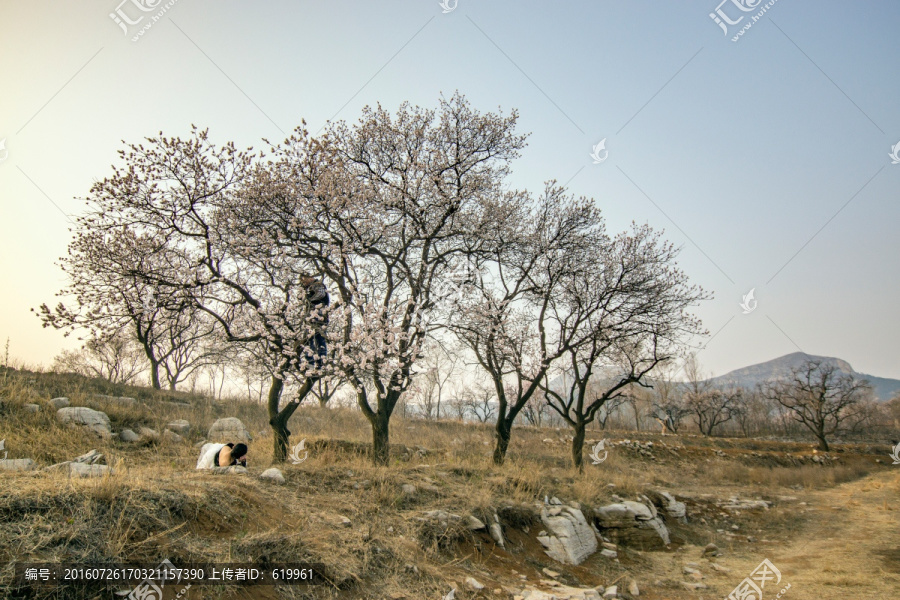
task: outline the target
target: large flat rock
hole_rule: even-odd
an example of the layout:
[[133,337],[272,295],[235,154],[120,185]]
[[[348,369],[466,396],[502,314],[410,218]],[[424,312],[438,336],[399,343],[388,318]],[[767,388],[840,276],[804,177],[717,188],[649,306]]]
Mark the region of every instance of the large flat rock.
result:
[[246,443],[251,441],[252,437],[249,431],[239,418],[234,417],[220,418],[210,427],[207,438],[213,442],[242,442]]
[[562,563],[576,565],[580,564],[596,551],[598,547],[596,535],[580,509],[575,507],[563,505],[541,507],[541,520],[547,531],[545,535],[540,535],[537,540],[545,546],[546,552],[550,557]]
[[106,413],[85,407],[65,407],[57,410],[57,418],[63,423],[78,425],[89,429],[101,437],[110,437],[113,435],[110,427],[110,420]]
[[35,462],[29,458],[23,458],[19,459],[0,459],[0,471],[27,471],[34,470],[36,467]]

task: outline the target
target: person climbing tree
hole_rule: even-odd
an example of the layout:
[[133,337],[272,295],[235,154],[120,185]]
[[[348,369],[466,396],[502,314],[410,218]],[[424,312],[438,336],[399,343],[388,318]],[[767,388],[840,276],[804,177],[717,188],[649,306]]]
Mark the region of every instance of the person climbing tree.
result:
[[309,315],[308,319],[314,331],[313,335],[309,338],[305,347],[298,351],[298,355],[302,354],[307,364],[312,362],[317,370],[321,370],[324,364],[324,358],[327,353],[327,341],[324,334],[328,323],[328,317],[327,308],[330,304],[330,298],[324,283],[312,276],[301,276],[300,281],[305,290],[309,309]]

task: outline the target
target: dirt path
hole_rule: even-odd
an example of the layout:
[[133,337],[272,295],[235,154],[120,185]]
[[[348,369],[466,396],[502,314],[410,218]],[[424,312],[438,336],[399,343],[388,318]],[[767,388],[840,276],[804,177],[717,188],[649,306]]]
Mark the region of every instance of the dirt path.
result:
[[706,567],[708,589],[691,593],[680,592],[675,598],[723,599],[767,557],[782,573],[780,585],[771,582],[764,588],[762,600],[773,600],[788,583],[791,587],[780,597],[784,600],[843,600],[851,598],[870,600],[895,600],[900,592],[900,466],[895,470],[871,475],[861,480],[844,484],[828,490],[810,492],[800,499],[807,501],[807,521],[791,542],[779,545],[760,545],[756,551],[720,557],[718,563],[730,569],[730,573],[715,573]]

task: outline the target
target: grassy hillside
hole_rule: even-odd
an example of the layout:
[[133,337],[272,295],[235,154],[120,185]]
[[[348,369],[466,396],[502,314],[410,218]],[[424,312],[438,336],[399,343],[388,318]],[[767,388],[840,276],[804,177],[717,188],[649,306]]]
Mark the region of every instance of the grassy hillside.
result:
[[[508,463],[500,468],[490,463],[492,429],[463,423],[392,420],[392,465],[375,468],[366,457],[369,427],[357,411],[303,406],[292,419],[293,443],[306,439],[310,458],[298,465],[280,465],[287,482],[281,486],[257,478],[271,464],[272,443],[263,406],[237,402],[218,404],[201,397],[110,385],[73,376],[0,372],[0,433],[11,458],[33,458],[39,470],[0,474],[0,598],[110,598],[116,589],[102,586],[12,589],[14,561],[133,563],[314,562],[323,564],[328,584],[314,587],[195,586],[183,598],[442,598],[455,586],[457,598],[514,598],[525,586],[547,589],[552,579],[575,587],[602,587],[635,579],[642,599],[723,598],[765,557],[786,565],[804,555],[804,549],[840,533],[840,528],[879,522],[882,529],[868,533],[852,555],[834,563],[827,556],[781,569],[805,585],[792,587],[789,598],[885,597],[900,586],[898,553],[879,531],[897,533],[897,514],[886,499],[900,490],[900,467],[891,467],[888,446],[843,445],[821,462],[808,444],[591,431],[594,439],[654,441],[651,451],[631,443],[610,446],[609,459],[579,475],[569,467],[568,431],[522,428],[515,430]],[[670,522],[671,548],[653,553],[620,546],[617,560],[595,554],[579,566],[565,566],[549,558],[535,539],[541,526],[537,504],[547,496],[580,503],[586,513],[619,497],[630,499],[652,490],[668,490],[688,505],[688,523]],[[61,425],[46,401],[57,396],[108,412],[113,429],[148,427],[161,431],[173,419],[187,419],[193,427],[183,443],[152,441],[130,444]],[[216,475],[194,471],[198,448],[214,419],[225,416],[238,416],[252,432],[248,475]],[[79,456],[94,448],[102,452],[116,473],[101,478],[75,479],[41,468]],[[500,548],[485,531],[472,531],[457,521],[443,527],[421,519],[424,511],[439,509],[489,522],[496,511],[503,527],[507,548]],[[725,511],[716,502],[734,496],[771,501],[769,510]],[[682,564],[702,562],[704,591],[684,590]],[[701,549],[714,542],[724,553],[717,561],[730,572],[710,570]],[[96,398],[96,393],[141,399],[138,408],[126,410]],[[832,570],[816,577],[806,575],[827,562]],[[485,585],[479,592],[465,585],[467,576]],[[42,406],[36,413],[25,410],[25,402]],[[873,579],[846,575],[873,571]]]

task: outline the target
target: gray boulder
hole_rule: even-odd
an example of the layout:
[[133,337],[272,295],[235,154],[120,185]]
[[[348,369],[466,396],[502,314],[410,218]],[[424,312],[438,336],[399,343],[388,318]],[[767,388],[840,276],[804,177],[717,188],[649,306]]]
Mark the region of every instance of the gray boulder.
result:
[[95,464],[89,464],[81,462],[73,462],[68,462],[68,473],[70,477],[82,478],[91,477],[100,477],[114,474],[114,470],[107,465]]
[[278,484],[285,484],[285,479],[282,473],[278,468],[273,467],[268,469],[267,469],[260,474],[259,478],[266,480],[271,481]]
[[528,587],[515,596],[527,600],[601,600],[601,594],[594,588],[577,588],[558,584],[553,586],[552,591],[546,591]]
[[576,565],[580,564],[597,550],[598,546],[596,535],[580,509],[572,506],[556,505],[551,507],[543,506],[541,512],[541,519],[547,531],[538,536],[538,541],[546,548],[545,552],[552,558],[562,563]]
[[685,523],[687,522],[686,513],[686,504],[677,500],[673,495],[666,491],[656,492],[658,491],[649,491],[643,497],[658,508],[666,518],[666,521],[673,519]]
[[767,510],[772,503],[767,501],[761,500],[742,499],[737,496],[733,496],[726,501],[720,501],[716,502],[717,506],[729,511],[740,510],[749,510],[760,509]]
[[189,433],[191,426],[188,421],[183,419],[179,419],[169,423],[166,428],[182,436],[186,435]]
[[646,549],[658,549],[668,546],[670,542],[668,530],[652,504],[646,505],[640,502],[628,501],[622,501],[595,509],[594,522],[602,534],[612,539],[618,544]]
[[26,403],[24,404],[23,405],[23,409],[31,413],[36,413],[40,411],[40,407],[38,404],[30,403]]
[[207,438],[213,442],[248,442],[252,441],[252,437],[249,431],[243,423],[237,417],[229,417],[219,419],[210,427]]
[[173,444],[179,444],[184,442],[184,438],[169,429],[165,429],[162,435],[162,439],[166,442]]
[[667,515],[678,520],[685,520],[686,516],[686,506],[684,502],[677,501],[670,493],[664,491],[659,493],[663,498],[665,502],[664,509]]
[[417,518],[417,520],[424,521],[431,521],[439,523],[445,526],[452,522],[458,522],[463,518],[458,515],[439,509],[437,510],[423,511],[424,518]]
[[92,450],[72,460],[72,462],[80,463],[85,464],[96,464],[104,459],[104,455],[95,449]]
[[133,408],[137,406],[138,402],[136,399],[129,397],[118,397],[106,395],[95,395],[94,398],[101,401],[124,408]]
[[145,439],[154,441],[159,440],[160,436],[159,432],[153,429],[145,427],[140,427],[138,432],[141,437]]
[[505,543],[499,518],[495,511],[492,516],[494,521],[490,524],[489,531],[492,538],[500,547],[505,549]]
[[65,407],[57,410],[57,417],[61,422],[80,426],[87,428],[102,437],[112,437],[112,432],[110,428],[110,420],[106,413],[85,407]]
[[68,398],[64,397],[53,398],[48,403],[54,410],[58,410],[70,406],[70,402]]
[[137,442],[142,438],[131,429],[124,429],[119,433],[119,437],[121,441],[129,443]]
[[20,459],[0,459],[0,471],[27,471],[34,470],[36,467],[35,462],[29,458],[24,458]]
[[170,401],[161,401],[158,403],[177,408],[187,408],[191,407],[191,404],[186,402]]

